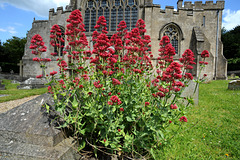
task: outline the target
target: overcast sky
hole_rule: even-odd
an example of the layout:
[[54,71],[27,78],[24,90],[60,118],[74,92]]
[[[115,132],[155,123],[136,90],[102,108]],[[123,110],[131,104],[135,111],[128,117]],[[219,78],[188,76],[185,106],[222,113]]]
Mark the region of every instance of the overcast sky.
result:
[[[34,17],[38,20],[43,20],[48,19],[49,8],[56,8],[63,5],[64,9],[66,5],[68,5],[70,0],[0,0],[0,41],[4,42],[13,36],[24,37],[26,36],[27,31],[31,29],[32,22]],[[223,26],[228,30],[232,29],[238,25],[240,25],[240,0],[225,0],[225,9],[223,13]],[[164,9],[166,5],[173,6],[176,8],[177,0],[153,0],[153,4],[160,4],[162,9]],[[205,0],[201,1],[205,4]],[[212,1],[216,4],[216,0]]]

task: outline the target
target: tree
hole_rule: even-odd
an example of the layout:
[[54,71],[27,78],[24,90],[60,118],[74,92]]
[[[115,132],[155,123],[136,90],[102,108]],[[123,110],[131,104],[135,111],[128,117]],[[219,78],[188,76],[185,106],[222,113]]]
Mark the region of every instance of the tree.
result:
[[19,68],[17,65],[22,58],[23,54],[24,56],[24,51],[25,45],[27,41],[26,38],[21,38],[13,36],[11,39],[9,39],[4,43],[1,46],[3,50],[2,52],[0,47],[0,65],[2,68],[4,72],[8,72],[11,70],[12,70],[16,73],[17,72],[19,72]]
[[223,51],[224,55],[228,60],[228,70],[240,70],[240,38],[239,40],[240,34],[240,26],[238,26],[233,29],[229,31],[227,31],[224,29],[222,29],[222,41],[224,46]]

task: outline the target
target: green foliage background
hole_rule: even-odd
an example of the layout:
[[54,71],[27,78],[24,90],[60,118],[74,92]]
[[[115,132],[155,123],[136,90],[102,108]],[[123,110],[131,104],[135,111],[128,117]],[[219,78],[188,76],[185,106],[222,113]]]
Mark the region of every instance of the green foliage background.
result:
[[229,31],[226,31],[223,27],[222,32],[222,41],[224,46],[223,51],[224,55],[228,60],[228,70],[231,71],[236,70],[240,70],[240,38],[239,40],[240,34],[240,25]]
[[0,41],[0,65],[2,69],[3,72],[10,72],[11,69],[12,71],[13,69],[14,73],[19,73],[19,66],[17,65],[22,58],[22,57],[24,54],[24,50],[26,42],[27,42],[26,37],[25,38],[21,38],[13,36],[10,40],[9,38],[5,43],[1,43]]

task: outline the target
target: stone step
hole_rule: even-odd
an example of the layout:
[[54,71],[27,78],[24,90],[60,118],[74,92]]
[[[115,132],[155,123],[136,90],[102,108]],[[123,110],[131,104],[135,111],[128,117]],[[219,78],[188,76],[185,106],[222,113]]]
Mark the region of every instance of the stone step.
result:
[[6,112],[0,114],[0,159],[3,160],[45,160],[75,160],[79,159],[74,148],[75,144],[72,138],[65,139],[64,133],[60,130],[56,128],[53,122],[54,118],[54,114],[50,115],[46,113],[46,109],[41,105],[47,103],[53,107],[53,102],[51,96],[48,94],[44,94],[34,99],[23,104]]
[[15,108],[8,111],[4,113],[0,114],[0,139],[8,139],[15,142],[19,142],[31,144],[47,146],[51,147],[56,145],[64,139],[64,134],[62,131],[55,128],[52,122],[55,117],[47,114],[46,115],[46,110],[41,106],[45,103],[49,104],[53,103],[50,94],[44,94]]
[[0,141],[0,159],[3,160],[75,160],[80,159],[80,157],[76,152],[74,148],[74,143],[72,138],[67,138],[69,139],[64,139],[64,140],[53,147],[49,147],[37,145],[22,143],[18,142],[14,142],[10,140],[8,140]]

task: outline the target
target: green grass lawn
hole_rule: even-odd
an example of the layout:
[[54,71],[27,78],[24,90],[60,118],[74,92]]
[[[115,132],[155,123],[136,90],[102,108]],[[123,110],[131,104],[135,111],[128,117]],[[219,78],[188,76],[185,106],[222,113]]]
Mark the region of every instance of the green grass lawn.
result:
[[160,152],[158,156],[160,160],[161,159],[187,159],[191,160],[198,159],[236,159],[240,159],[240,90],[227,90],[228,84],[229,81],[212,81],[211,83],[205,84],[200,84],[199,99],[199,105],[189,108],[187,114],[188,122],[183,126],[183,131],[175,136],[172,140],[171,144],[165,148],[164,152]]
[[5,84],[6,90],[0,90],[0,94],[8,95],[9,96],[1,97],[0,98],[0,103],[3,102],[9,101],[11,100],[20,99],[26,97],[32,96],[35,95],[39,95],[47,92],[47,88],[36,89],[26,90],[21,90],[17,89],[17,86],[20,84],[11,84],[11,80],[3,80],[3,83],[1,84]]

